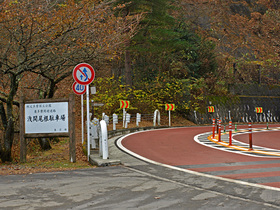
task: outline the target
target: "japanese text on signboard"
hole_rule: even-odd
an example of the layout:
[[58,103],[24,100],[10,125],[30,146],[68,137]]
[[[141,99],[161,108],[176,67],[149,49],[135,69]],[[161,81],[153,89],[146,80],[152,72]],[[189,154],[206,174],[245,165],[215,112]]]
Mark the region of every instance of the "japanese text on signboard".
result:
[[54,103],[45,103],[29,104],[25,104],[25,133],[49,133],[64,132],[68,132],[68,102],[56,102]]

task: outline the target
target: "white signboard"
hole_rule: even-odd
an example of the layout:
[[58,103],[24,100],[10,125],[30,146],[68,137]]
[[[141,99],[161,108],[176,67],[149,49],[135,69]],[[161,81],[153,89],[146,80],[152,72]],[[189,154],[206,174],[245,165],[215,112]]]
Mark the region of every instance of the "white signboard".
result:
[[50,103],[39,103],[25,104],[25,133],[27,134],[38,133],[64,133],[69,131],[68,128],[68,102],[54,102]]
[[118,123],[118,115],[117,114],[113,114],[113,123]]
[[126,113],[126,122],[129,123],[130,123],[130,121],[131,115],[128,113]]

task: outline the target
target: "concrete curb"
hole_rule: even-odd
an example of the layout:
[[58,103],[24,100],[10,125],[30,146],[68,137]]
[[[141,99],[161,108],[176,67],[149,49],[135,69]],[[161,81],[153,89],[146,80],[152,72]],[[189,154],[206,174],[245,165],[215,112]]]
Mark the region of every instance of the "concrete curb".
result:
[[120,165],[121,163],[121,161],[120,160],[110,159],[101,159],[103,158],[99,156],[99,151],[95,152],[93,153],[95,154],[91,154],[89,158],[89,161],[91,165],[95,165],[99,167],[111,166],[116,165]]
[[[91,154],[89,157],[89,163],[93,165],[95,165],[101,167],[116,165],[118,165],[122,164],[120,160],[116,159],[101,159],[103,158],[99,156],[99,150],[93,150],[92,149]],[[155,129],[170,128],[167,126],[159,126],[153,127],[155,126],[151,126],[149,127],[138,127],[125,129],[110,131],[108,131],[108,139],[112,138],[116,136],[121,136],[126,134],[133,133],[138,131],[151,130]],[[110,158],[110,155],[109,156]]]

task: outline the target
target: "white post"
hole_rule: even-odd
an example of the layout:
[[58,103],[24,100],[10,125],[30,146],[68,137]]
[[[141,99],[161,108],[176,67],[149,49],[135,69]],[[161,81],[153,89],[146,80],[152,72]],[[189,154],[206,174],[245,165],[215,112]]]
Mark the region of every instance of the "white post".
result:
[[138,113],[136,115],[136,126],[139,127],[139,122],[141,122],[141,115],[142,114]]
[[156,126],[157,112],[159,110],[155,110],[154,113],[153,124],[154,128]]
[[169,127],[171,127],[171,110],[169,110]]
[[81,126],[82,140],[82,145],[84,142],[84,120],[83,105],[83,93],[81,96]]
[[154,113],[153,124],[154,128],[156,125],[156,121],[158,121],[158,125],[160,125],[160,114],[159,110],[155,110]]
[[109,115],[108,117],[105,113],[104,118],[105,121],[108,127],[109,124]]
[[98,132],[99,120],[96,118],[95,117],[91,123],[90,121],[91,127],[91,148],[96,149],[97,147],[96,139],[98,139]]
[[95,127],[93,123],[94,122],[90,122],[90,143],[92,150],[94,147],[94,142],[93,144],[94,140],[94,128],[95,130],[94,126]]
[[117,114],[113,114],[113,130],[116,130],[116,125],[118,122],[118,115]]
[[105,121],[106,120],[102,120],[100,121],[101,133],[101,140],[100,144],[101,142],[102,152],[102,157],[103,159],[107,159],[109,158],[108,151],[108,140],[107,129],[107,125]]
[[130,117],[131,117],[129,113],[126,113],[125,116],[125,128],[129,127],[128,126],[128,123],[130,123]]
[[87,157],[89,162],[90,150],[90,128],[89,130],[90,124],[89,109],[89,85],[86,85],[86,96],[87,112],[87,154],[88,156]]

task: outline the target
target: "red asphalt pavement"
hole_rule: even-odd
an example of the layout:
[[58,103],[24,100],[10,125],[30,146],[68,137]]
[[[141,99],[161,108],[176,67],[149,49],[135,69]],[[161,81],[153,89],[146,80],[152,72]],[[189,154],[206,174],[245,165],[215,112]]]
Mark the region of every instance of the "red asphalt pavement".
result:
[[[239,179],[244,181],[266,185],[280,188],[280,158],[271,158],[255,157],[214,149],[200,144],[194,141],[194,136],[203,133],[212,131],[212,126],[208,127],[192,127],[165,129],[136,133],[123,139],[122,143],[125,148],[139,155],[151,160],[168,165],[181,167],[186,169],[232,179]],[[253,133],[253,142],[265,147],[276,149],[280,149],[280,141],[279,137],[280,131],[275,131],[271,132],[267,132]],[[235,139],[248,142],[248,134],[234,136]],[[266,128],[266,125],[253,125],[253,128],[259,127]],[[278,125],[270,125],[270,127],[280,127],[279,123]],[[247,128],[247,126],[238,126],[238,129],[243,128]]]
[[[253,139],[252,137],[253,144],[258,146],[265,147],[269,148],[274,149],[280,150],[280,130],[276,131],[273,131],[269,132],[269,136],[267,132],[262,132],[254,134]],[[245,143],[248,142],[248,134],[242,134],[234,137],[234,139]]]

